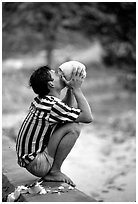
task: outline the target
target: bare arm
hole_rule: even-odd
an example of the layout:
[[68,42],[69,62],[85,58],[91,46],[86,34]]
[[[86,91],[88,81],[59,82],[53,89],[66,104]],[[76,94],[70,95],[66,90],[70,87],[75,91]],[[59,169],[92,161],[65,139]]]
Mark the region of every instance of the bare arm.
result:
[[62,101],[68,105],[68,106],[73,107],[75,102],[75,100],[74,96],[72,92],[72,89],[67,88],[67,91],[65,96],[63,100]]
[[93,118],[92,117],[91,109],[87,101],[80,88],[75,88],[77,89],[73,89],[74,96],[75,96],[78,106],[78,107],[81,111],[80,115],[79,116],[76,120],[77,122],[81,122],[88,123],[92,122]]
[[72,92],[77,102],[77,104],[78,108],[82,111],[81,112],[79,116],[76,120],[78,122],[88,123],[92,122],[92,116],[91,109],[85,97],[82,92],[81,87],[83,80],[83,72],[78,67],[77,73],[75,69],[73,71],[71,80],[69,82],[64,79],[66,78],[63,78],[68,87],[72,89]]

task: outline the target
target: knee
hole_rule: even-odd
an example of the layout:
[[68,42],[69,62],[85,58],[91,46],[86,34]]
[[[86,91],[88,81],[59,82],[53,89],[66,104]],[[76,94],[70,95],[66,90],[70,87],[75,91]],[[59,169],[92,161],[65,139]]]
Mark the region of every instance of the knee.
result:
[[43,177],[47,174],[48,170],[48,165],[44,157],[43,158],[43,154],[38,154],[36,157],[26,168],[29,172],[35,176],[39,177]]
[[70,132],[71,132],[74,137],[75,135],[76,140],[79,136],[81,131],[80,124],[78,123],[72,123],[71,125]]

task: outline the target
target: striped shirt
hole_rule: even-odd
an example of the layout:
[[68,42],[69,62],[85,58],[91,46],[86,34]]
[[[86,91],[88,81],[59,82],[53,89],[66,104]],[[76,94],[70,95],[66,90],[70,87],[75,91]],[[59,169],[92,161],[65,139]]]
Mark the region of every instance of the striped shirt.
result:
[[54,130],[54,129],[58,123],[72,122],[76,120],[80,113],[80,109],[72,108],[67,105],[57,98],[52,96],[45,96],[45,98],[41,98],[41,99],[38,97],[34,98],[34,100],[31,104],[29,111],[24,121],[23,122],[19,131],[16,143],[16,148],[18,160],[18,164],[23,167],[24,167],[35,158],[38,153],[43,152],[43,150],[47,147],[49,140],[50,137]]

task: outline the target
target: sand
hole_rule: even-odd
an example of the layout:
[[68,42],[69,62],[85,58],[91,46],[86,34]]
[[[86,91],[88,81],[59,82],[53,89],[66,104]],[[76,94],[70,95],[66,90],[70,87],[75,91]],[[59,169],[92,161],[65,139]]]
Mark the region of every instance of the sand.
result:
[[69,175],[74,181],[77,185],[80,190],[100,201],[109,202],[134,202],[136,199],[136,173],[135,169],[136,165],[136,156],[135,137],[133,137],[121,139],[121,132],[119,138],[115,139],[113,136],[113,132],[105,130],[107,137],[99,134],[100,131],[88,126],[87,128],[83,128],[81,135],[72,151],[63,165],[63,171]]

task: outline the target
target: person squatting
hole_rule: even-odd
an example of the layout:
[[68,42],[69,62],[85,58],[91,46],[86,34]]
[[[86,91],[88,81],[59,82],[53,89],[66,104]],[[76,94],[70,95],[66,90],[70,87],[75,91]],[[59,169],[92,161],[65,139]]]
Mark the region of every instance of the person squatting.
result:
[[[31,76],[29,80],[29,84],[37,95],[34,99],[31,104],[27,115],[23,122],[19,131],[18,136],[16,142],[16,149],[18,161],[18,164],[22,167],[26,168],[30,173],[38,177],[40,177],[45,181],[55,181],[64,182],[69,184],[75,186],[72,180],[67,176],[61,172],[61,167],[64,161],[71,150],[80,134],[80,123],[88,123],[92,122],[92,116],[91,109],[85,97],[82,92],[81,87],[84,80],[83,70],[79,66],[77,69],[73,69],[72,76],[69,82],[66,80],[64,74],[60,75],[57,68],[56,72],[47,66],[43,66],[34,71]],[[65,87],[67,88],[65,96],[62,100],[60,98],[61,92]],[[76,101],[77,109],[74,105],[74,101]]]

